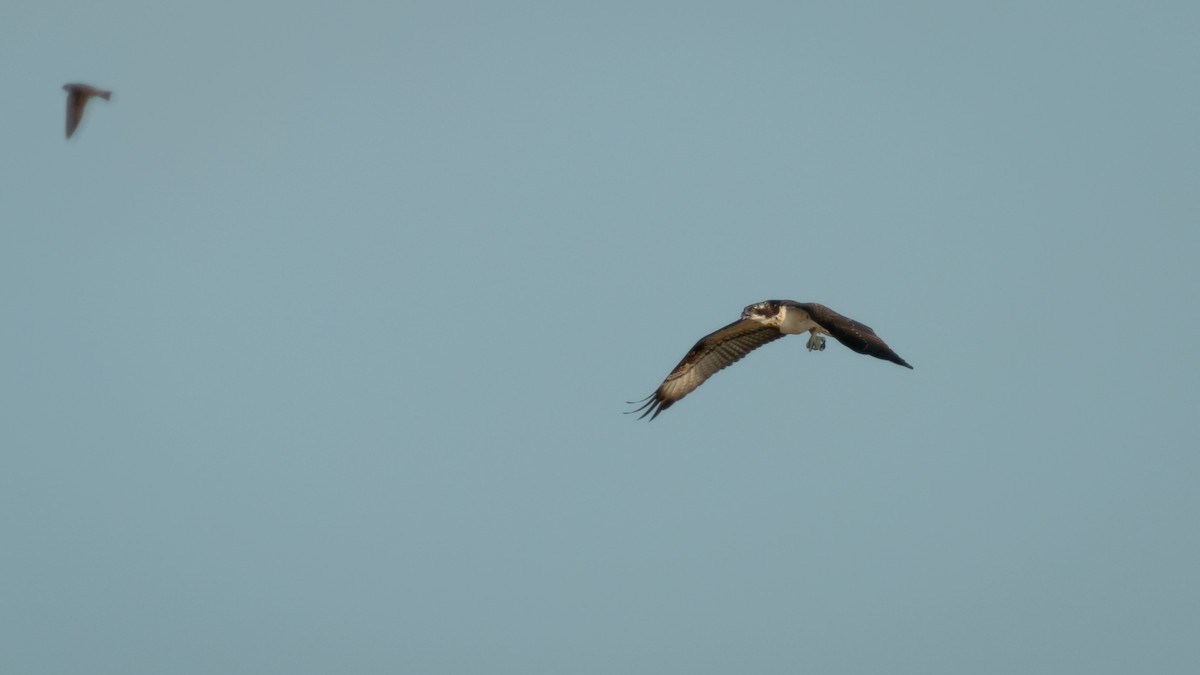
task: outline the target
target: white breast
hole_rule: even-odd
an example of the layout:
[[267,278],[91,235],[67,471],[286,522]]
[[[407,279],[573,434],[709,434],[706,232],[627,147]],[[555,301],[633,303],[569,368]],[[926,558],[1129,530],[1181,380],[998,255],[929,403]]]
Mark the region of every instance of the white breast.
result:
[[781,307],[779,329],[783,334],[800,334],[816,328],[817,324],[812,320],[807,312],[799,308],[787,306]]

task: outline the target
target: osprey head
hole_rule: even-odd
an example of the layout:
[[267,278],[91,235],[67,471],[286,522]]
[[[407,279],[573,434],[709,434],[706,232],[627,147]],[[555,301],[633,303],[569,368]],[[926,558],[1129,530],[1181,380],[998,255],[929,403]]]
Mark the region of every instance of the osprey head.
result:
[[743,311],[741,318],[755,320],[766,324],[771,325],[771,321],[778,318],[782,307],[781,301],[775,300],[767,300],[747,306]]

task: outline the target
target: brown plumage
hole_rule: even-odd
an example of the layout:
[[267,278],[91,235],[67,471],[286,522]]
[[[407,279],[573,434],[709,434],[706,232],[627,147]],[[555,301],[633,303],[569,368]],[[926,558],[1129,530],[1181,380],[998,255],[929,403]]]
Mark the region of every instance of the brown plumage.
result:
[[85,84],[71,83],[63,86],[64,90],[68,92],[66,120],[66,137],[70,139],[81,121],[84,109],[89,99],[93,97],[97,97],[110,100],[112,92],[99,89]]
[[912,368],[867,326],[818,303],[800,303],[788,300],[769,300],[745,307],[740,319],[704,337],[694,345],[653,394],[637,403],[643,404],[630,413],[642,412],[639,420],[649,415],[652,420],[660,413],[693,391],[714,374],[740,360],[750,352],[785,335],[809,332],[808,350],[823,350],[825,345],[822,335],[830,335],[855,352],[866,354],[907,367]]
[[[794,303],[793,306],[805,311],[821,332],[831,336],[855,352],[886,360],[911,369],[912,367],[898,355],[868,326],[817,303]],[[821,347],[813,347],[818,350],[823,349],[824,340],[820,340]]]

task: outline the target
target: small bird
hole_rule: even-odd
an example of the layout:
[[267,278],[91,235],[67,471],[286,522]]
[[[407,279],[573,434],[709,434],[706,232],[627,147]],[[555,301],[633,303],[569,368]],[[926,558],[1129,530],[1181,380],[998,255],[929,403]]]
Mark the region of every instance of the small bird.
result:
[[643,404],[626,414],[642,412],[641,419],[649,415],[651,420],[697,388],[715,373],[735,363],[754,350],[785,335],[809,332],[808,350],[822,351],[825,347],[825,335],[830,335],[854,351],[892,362],[911,369],[910,365],[898,355],[869,327],[818,303],[800,303],[790,300],[768,300],[745,307],[740,319],[704,337],[694,345],[653,394],[630,405]]
[[111,92],[93,87],[85,84],[71,83],[63,86],[64,91],[68,91],[66,123],[66,136],[68,140],[73,134],[81,121],[84,108],[91,97],[99,97],[110,101]]

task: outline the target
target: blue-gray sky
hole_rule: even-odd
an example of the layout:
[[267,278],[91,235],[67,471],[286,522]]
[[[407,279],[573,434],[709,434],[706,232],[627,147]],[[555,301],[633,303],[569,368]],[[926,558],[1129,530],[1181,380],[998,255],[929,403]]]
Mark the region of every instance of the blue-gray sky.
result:
[[[1200,464],[1196,350],[1200,239],[1200,6],[1190,2],[914,3],[211,2],[180,6],[135,1],[50,3],[17,0],[0,21],[0,576],[0,669],[7,673],[1188,673],[1200,671]],[[857,355],[834,343],[821,354],[790,337],[752,354],[649,424],[621,413],[654,388],[696,339],[767,297],[822,302],[873,326],[916,370]],[[65,81],[114,89],[112,102],[92,102],[74,139],[64,140]]]

